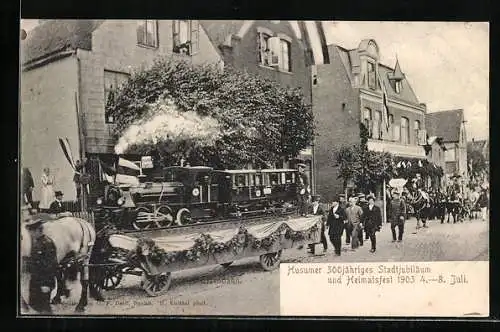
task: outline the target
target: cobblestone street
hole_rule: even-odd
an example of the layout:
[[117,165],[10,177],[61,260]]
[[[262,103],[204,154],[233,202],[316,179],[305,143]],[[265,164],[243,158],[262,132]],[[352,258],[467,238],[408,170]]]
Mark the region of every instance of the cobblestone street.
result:
[[[91,299],[86,314],[96,315],[111,314],[146,315],[279,315],[279,270],[267,272],[261,270],[257,257],[233,263],[229,268],[214,266],[175,273],[170,290],[166,295],[154,298],[149,297],[139,286],[140,279],[132,276],[126,276],[118,288],[105,293],[106,302],[100,304]],[[366,240],[365,245],[353,252],[344,243],[342,255],[338,257],[334,255],[331,243],[325,256],[311,256],[304,251],[290,250],[283,253],[283,262],[372,262],[488,260],[488,223],[476,220],[455,224],[441,224],[437,221],[431,221],[427,229],[422,228],[416,233],[416,221],[412,219],[406,222],[404,241],[400,243],[392,243],[390,225],[386,224],[377,235],[378,248],[375,254],[369,252],[370,242]],[[76,300],[67,300],[65,304],[54,308],[58,314],[72,314]],[[77,294],[78,290],[74,289],[73,294]]]

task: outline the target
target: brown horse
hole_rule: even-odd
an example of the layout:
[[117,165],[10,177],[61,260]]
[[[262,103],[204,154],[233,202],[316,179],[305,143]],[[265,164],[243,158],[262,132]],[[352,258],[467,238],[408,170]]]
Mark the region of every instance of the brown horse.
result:
[[[96,237],[95,227],[83,219],[72,217],[67,217],[51,220],[38,214],[38,221],[21,224],[21,243],[22,263],[24,268],[22,274],[22,287],[29,283],[29,303],[33,308],[32,298],[39,289],[32,287],[33,281],[45,278],[45,283],[50,286],[40,286],[51,288],[52,281],[57,278],[57,292],[52,302],[54,304],[61,303],[61,295],[70,296],[65,284],[66,279],[76,279],[77,273],[80,272],[80,281],[82,288],[79,302],[75,308],[76,312],[83,312],[88,302],[89,274],[89,260]],[[43,297],[42,303],[37,305],[44,311],[51,312],[50,305],[50,295]],[[21,290],[23,307],[26,308],[26,288]],[[46,246],[38,246],[38,252],[32,249],[43,240]],[[36,259],[40,260],[40,256],[46,263],[35,263]],[[41,219],[46,219],[45,223]]]

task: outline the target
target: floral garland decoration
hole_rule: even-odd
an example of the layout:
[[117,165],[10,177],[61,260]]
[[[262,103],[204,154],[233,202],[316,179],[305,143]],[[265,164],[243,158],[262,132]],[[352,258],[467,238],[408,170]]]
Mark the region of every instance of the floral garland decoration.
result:
[[317,224],[316,224],[308,230],[304,231],[294,231],[290,229],[288,229],[285,235],[285,238],[290,239],[295,242],[300,241],[311,240],[313,235],[313,234],[317,232],[319,228]]
[[286,224],[282,224],[280,227],[268,236],[262,239],[258,239],[251,235],[245,227],[241,226],[236,235],[226,242],[217,242],[208,234],[202,234],[196,240],[192,248],[181,251],[167,252],[163,249],[157,246],[154,240],[149,238],[138,238],[135,254],[139,257],[143,255],[148,256],[150,260],[154,265],[169,264],[177,261],[186,262],[193,262],[212,254],[227,252],[232,252],[236,254],[250,243],[253,249],[259,249],[270,250],[275,244],[280,242],[283,237],[295,241],[301,241],[311,239],[312,235],[320,228],[316,225],[305,231],[292,231]]

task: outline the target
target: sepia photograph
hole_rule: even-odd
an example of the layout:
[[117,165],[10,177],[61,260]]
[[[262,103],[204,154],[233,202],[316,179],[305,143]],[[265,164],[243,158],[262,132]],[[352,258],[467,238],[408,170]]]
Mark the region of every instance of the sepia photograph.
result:
[[20,207],[18,261],[18,317],[113,316],[332,316],[487,317],[489,313],[489,23],[483,22],[202,20],[20,19]]

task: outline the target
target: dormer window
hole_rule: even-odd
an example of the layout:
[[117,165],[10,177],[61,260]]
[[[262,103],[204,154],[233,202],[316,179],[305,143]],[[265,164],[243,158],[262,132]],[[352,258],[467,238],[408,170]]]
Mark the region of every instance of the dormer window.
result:
[[291,39],[285,36],[279,35],[275,37],[271,31],[260,29],[263,31],[258,31],[257,37],[258,51],[258,60],[261,65],[270,67],[279,68],[281,71],[292,72],[291,53]]
[[397,94],[398,92],[398,95],[401,91],[402,85],[402,81],[398,80],[399,81],[395,81],[395,90]]
[[371,62],[367,62],[367,68],[368,84],[369,88],[374,89],[376,89],[377,84],[376,83],[376,75],[375,64]]

